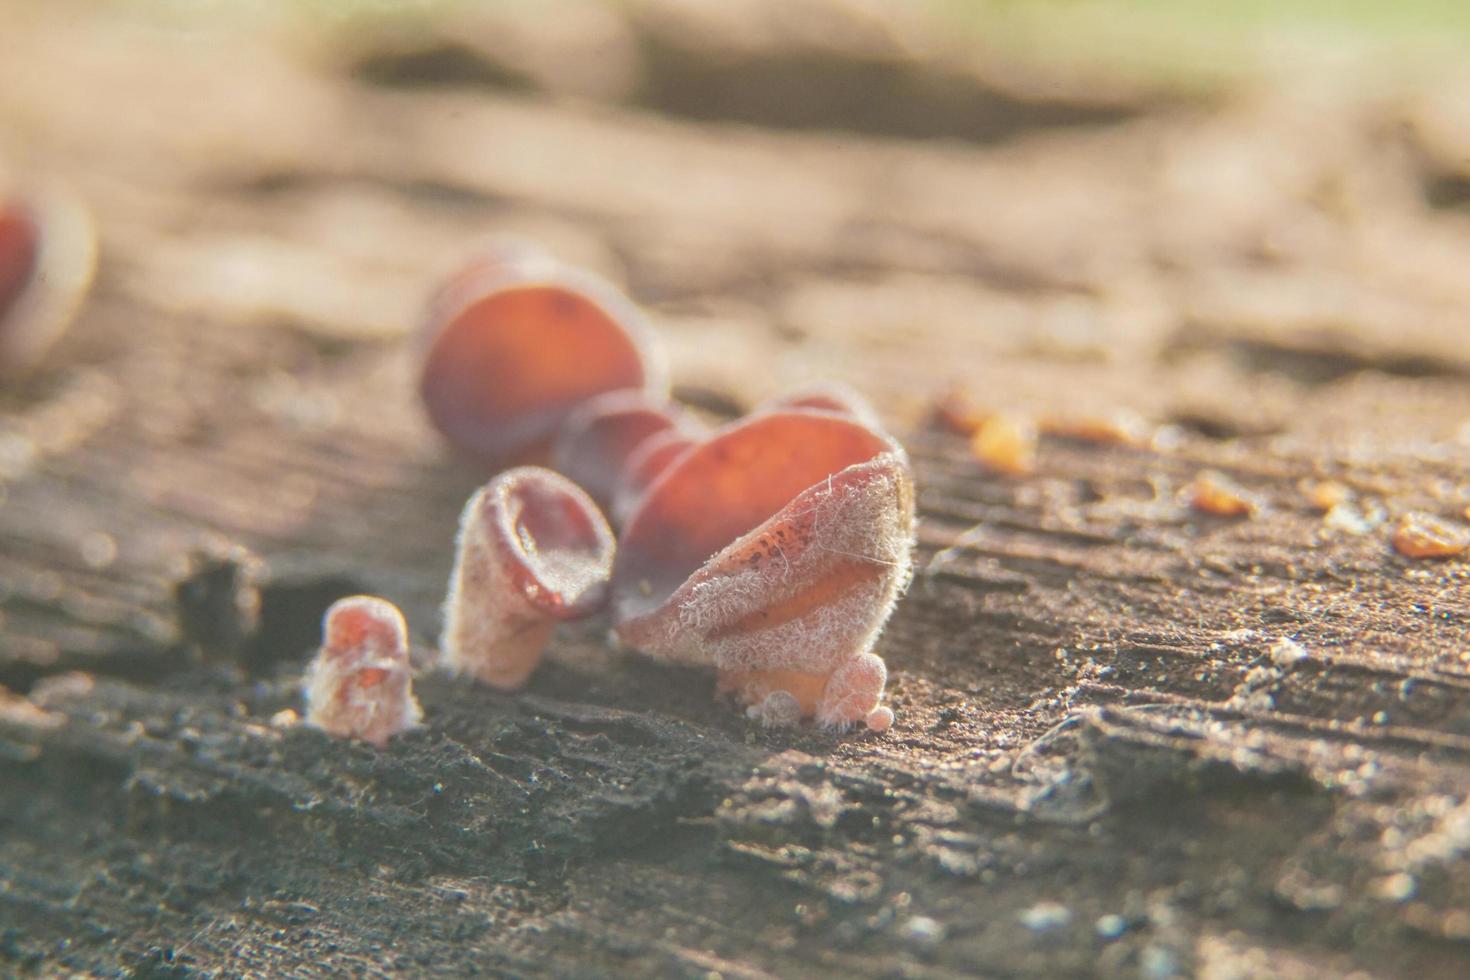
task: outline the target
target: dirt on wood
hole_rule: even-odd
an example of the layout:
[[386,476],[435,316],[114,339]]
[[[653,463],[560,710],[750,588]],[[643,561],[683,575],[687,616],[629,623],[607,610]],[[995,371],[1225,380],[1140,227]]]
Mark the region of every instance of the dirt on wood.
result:
[[[1187,89],[960,58],[939,27],[829,4],[648,3],[564,6],[554,18],[508,4],[395,31],[163,28],[136,15],[50,4],[9,11],[0,42],[0,138],[13,170],[64,176],[95,209],[102,259],[90,302],[41,370],[0,391],[0,744],[0,973],[48,975],[962,976],[1463,977],[1470,968],[1470,587],[1462,560],[1412,560],[1392,546],[1403,514],[1470,521],[1470,76],[1275,75]],[[921,514],[917,576],[880,643],[897,723],[885,736],[763,729],[713,694],[714,678],[614,649],[605,618],[563,628],[526,692],[495,694],[430,670],[458,511],[485,474],[454,460],[421,418],[407,344],[430,287],[477,236],[522,233],[628,287],[668,341],[681,400],[717,419],[796,383],[843,379],[869,395],[914,458]],[[409,617],[427,723],[379,751],[285,722],[328,603],[361,590],[390,597]],[[965,437],[926,424],[933,402],[958,383],[985,409],[1036,422],[1042,433],[1031,474],[1004,476],[977,462]],[[1190,488],[1209,471],[1250,496],[1251,511],[1232,518],[1197,509]],[[1142,438],[1099,437],[1097,422],[1125,410],[1145,421]]]

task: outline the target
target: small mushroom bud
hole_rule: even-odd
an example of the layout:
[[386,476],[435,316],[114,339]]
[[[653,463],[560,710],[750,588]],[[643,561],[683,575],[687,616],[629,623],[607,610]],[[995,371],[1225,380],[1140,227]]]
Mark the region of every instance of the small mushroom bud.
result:
[[453,672],[469,674],[487,685],[508,691],[522,686],[533,671],[557,622],[590,616],[606,601],[608,579],[613,561],[614,537],[601,513],[585,492],[561,475],[539,467],[519,467],[500,474],[472,496],[463,512],[445,612],[446,620],[441,645],[442,663]]
[[672,463],[695,445],[697,440],[683,430],[671,429],[652,436],[640,444],[629,457],[624,466],[613,492],[609,515],[615,527],[622,527],[640,503],[646,490]]
[[494,467],[546,460],[554,434],[574,409],[596,395],[625,389],[642,390],[659,399],[667,395],[667,382],[661,354],[636,307],[611,286],[591,275],[561,267],[541,255],[509,249],[502,255],[481,256],[442,287],[433,299],[426,329],[419,390],[431,420],[454,447]]
[[336,601],[325,614],[323,644],[308,671],[305,684],[307,699],[306,723],[337,737],[358,738],[382,748],[391,736],[417,726],[423,714],[413,694],[406,625],[403,616],[391,602],[370,596],[355,596]]
[[696,427],[676,406],[638,391],[620,391],[598,396],[570,414],[552,445],[552,467],[586,490],[604,508],[610,503],[623,470],[636,450],[651,437],[669,432],[682,432],[692,441]]
[[60,187],[50,187],[26,196],[0,194],[0,377],[20,375],[34,367],[68,326],[91,282],[95,261],[95,237],[89,212],[76,198]]
[[[654,657],[717,667],[722,688],[736,692],[752,705],[763,705],[775,691],[785,691],[822,724],[842,728],[859,721],[879,730],[891,723],[891,713],[879,705],[887,675],[881,660],[869,652],[909,576],[913,535],[913,491],[906,453],[887,436],[854,420],[825,411],[772,411],[732,424],[684,453],[655,481],[623,531],[611,584],[615,628],[624,641]],[[791,701],[779,697],[772,708],[786,713]]]

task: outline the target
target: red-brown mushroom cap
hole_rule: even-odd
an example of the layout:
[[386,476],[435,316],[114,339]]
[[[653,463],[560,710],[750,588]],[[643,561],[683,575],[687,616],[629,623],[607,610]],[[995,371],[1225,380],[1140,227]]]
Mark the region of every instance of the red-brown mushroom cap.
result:
[[615,547],[613,534],[593,501],[579,487],[554,472],[538,467],[520,467],[501,474],[478,493],[472,505],[481,510],[489,544],[514,590],[539,613],[558,620],[579,618],[595,612],[605,601]]
[[695,424],[675,405],[640,391],[620,391],[598,396],[571,413],[553,443],[552,467],[585,489],[602,507],[609,504],[624,468],[640,446],[653,437],[672,432],[681,433],[691,440],[696,431]]
[[373,660],[389,658],[408,662],[407,626],[401,613],[391,602],[372,596],[353,596],[336,601],[324,615],[322,652],[326,656],[339,661]]
[[652,436],[640,444],[628,458],[619,476],[612,495],[609,516],[616,527],[622,527],[639,505],[645,492],[670,465],[697,444],[697,439],[682,429],[670,429]]
[[543,457],[550,440],[572,410],[597,394],[626,389],[641,389],[660,397],[668,391],[660,353],[638,310],[612,287],[590,275],[536,263],[510,263],[505,272],[468,280],[478,291],[461,285],[452,288],[453,299],[440,298],[442,322],[430,323],[419,388],[431,420],[455,447],[496,466]]
[[849,418],[829,413],[798,410],[756,415],[720,431],[680,458],[651,485],[620,539],[612,586],[615,625],[626,642],[657,656],[712,664],[725,670],[788,669],[821,673],[864,651],[886,619],[907,576],[912,545],[913,494],[905,453],[893,440]]
[[416,336],[421,352],[425,352],[445,323],[466,306],[497,286],[555,273],[558,263],[548,252],[536,243],[516,236],[495,234],[480,240],[453,271],[434,291],[427,306],[427,316]]
[[89,212],[75,196],[60,186],[47,186],[22,195],[5,196],[0,188],[0,376],[22,373],[36,364],[71,321],[90,284],[95,263],[95,236]]

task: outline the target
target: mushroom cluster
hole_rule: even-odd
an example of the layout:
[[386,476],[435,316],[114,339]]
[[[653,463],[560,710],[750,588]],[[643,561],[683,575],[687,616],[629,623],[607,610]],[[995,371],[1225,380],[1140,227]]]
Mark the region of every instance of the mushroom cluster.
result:
[[712,432],[671,400],[662,354],[636,306],[603,280],[564,266],[533,246],[497,240],[482,250],[436,291],[419,338],[419,390],[430,420],[455,450],[498,474],[472,496],[463,510],[440,643],[441,666],[502,690],[518,689],[530,677],[557,622],[587,617],[610,605],[614,632],[623,643],[653,658],[715,668],[719,690],[743,700],[750,715],[768,725],[793,724],[805,716],[836,730],[859,724],[884,732],[894,715],[882,702],[887,668],[871,649],[910,575],[915,505],[908,457],[857,392],[831,384],[767,402],[745,417]]

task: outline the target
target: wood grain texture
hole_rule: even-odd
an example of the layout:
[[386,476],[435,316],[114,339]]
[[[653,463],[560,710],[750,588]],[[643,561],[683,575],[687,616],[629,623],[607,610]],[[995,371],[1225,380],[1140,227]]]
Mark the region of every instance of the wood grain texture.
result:
[[[731,33],[720,5],[648,3],[612,21],[598,51],[634,82],[588,82],[564,64],[591,37],[524,17],[513,56],[476,21],[448,22],[407,47],[400,36],[308,44],[259,29],[215,45],[124,19],[26,11],[0,41],[0,121],[18,168],[64,175],[93,202],[103,259],[92,301],[41,372],[0,394],[0,682],[16,693],[0,707],[0,972],[144,976],[427,972],[576,976],[1011,975],[1464,976],[1470,956],[1470,613],[1464,564],[1404,560],[1388,544],[1394,521],[1411,510],[1456,518],[1469,503],[1470,217],[1455,194],[1470,140],[1454,111],[1460,79],[1389,91],[1284,85],[1201,97],[1099,84],[1041,98],[932,52],[895,57],[868,20],[816,3],[830,31]],[[526,693],[503,696],[422,672],[426,726],[380,752],[269,723],[291,706],[322,609],[339,594],[368,589],[401,604],[424,658],[433,644],[459,506],[484,476],[452,461],[420,417],[405,338],[436,275],[485,231],[524,233],[622,283],[652,312],[688,401],[722,410],[822,377],[849,381],[871,396],[914,457],[920,492],[919,572],[881,643],[898,723],[886,737],[763,731],[713,695],[713,678],[612,650],[601,619],[564,629]],[[956,380],[992,409],[1045,418],[1139,411],[1158,433],[1146,448],[1043,437],[1035,475],[1009,479],[984,472],[959,438],[923,426],[927,405]],[[1229,521],[1192,512],[1183,489],[1205,468],[1225,472],[1262,500],[1257,516]],[[782,117],[773,78],[879,86],[890,102],[863,110],[835,96]],[[1354,531],[1312,509],[1303,483],[1330,477],[1353,490]]]

